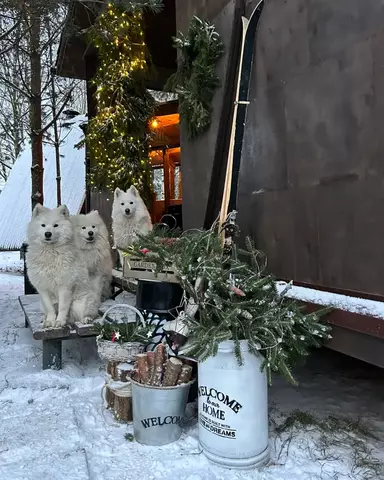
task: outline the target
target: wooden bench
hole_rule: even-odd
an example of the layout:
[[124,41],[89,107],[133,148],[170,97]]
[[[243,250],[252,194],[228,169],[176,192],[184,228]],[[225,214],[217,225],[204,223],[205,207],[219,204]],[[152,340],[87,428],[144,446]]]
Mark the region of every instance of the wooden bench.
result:
[[130,279],[123,277],[123,273],[121,270],[113,269],[112,274],[112,285],[113,289],[116,289],[115,293],[113,294],[111,298],[116,298],[121,292],[126,291],[132,293],[136,293],[137,283],[137,279]]
[[[19,297],[19,301],[25,317],[25,328],[31,327],[34,340],[42,340],[43,350],[43,354],[42,363],[43,369],[61,369],[62,365],[62,340],[77,338],[85,338],[97,336],[93,324],[86,325],[78,323],[71,326],[67,326],[56,328],[44,329],[42,323],[43,314],[41,308],[39,295],[24,295]],[[113,299],[109,299],[102,304],[98,312],[102,316],[107,309],[117,302]],[[128,303],[134,304],[135,299],[133,295]]]

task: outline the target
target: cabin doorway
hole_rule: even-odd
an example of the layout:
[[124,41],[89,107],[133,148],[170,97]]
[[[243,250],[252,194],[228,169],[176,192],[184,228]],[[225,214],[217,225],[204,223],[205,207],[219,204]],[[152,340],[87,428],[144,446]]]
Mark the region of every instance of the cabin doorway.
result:
[[153,121],[151,126],[154,136],[152,142],[150,155],[154,189],[151,213],[153,223],[158,223],[161,221],[168,224],[171,228],[176,227],[182,228],[182,183],[179,115],[177,112],[177,103],[170,102],[161,106],[156,117]]

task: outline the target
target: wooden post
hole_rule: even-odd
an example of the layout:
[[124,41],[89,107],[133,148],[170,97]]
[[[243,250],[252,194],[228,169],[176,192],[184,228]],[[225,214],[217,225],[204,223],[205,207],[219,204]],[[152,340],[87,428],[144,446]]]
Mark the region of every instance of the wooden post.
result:
[[165,213],[167,213],[170,202],[170,178],[169,159],[169,155],[166,149],[164,147],[163,152],[163,157],[164,179],[164,207]]

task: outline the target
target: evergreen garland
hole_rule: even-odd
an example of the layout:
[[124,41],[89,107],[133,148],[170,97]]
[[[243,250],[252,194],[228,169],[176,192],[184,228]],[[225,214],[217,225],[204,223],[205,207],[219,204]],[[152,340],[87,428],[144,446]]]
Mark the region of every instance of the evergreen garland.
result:
[[[240,365],[242,361],[239,340],[248,340],[249,351],[255,355],[262,354],[265,359],[263,365],[271,382],[271,372],[278,372],[291,382],[296,383],[291,373],[291,367],[302,357],[308,355],[310,347],[320,347],[325,339],[330,338],[330,327],[319,320],[330,309],[323,309],[306,315],[304,306],[298,302],[287,297],[285,292],[277,293],[275,278],[265,273],[265,262],[261,263],[261,256],[249,238],[246,242],[246,250],[238,250],[236,256],[226,256],[223,251],[219,237],[216,230],[212,229],[208,231],[197,231],[187,232],[174,242],[159,241],[159,237],[154,233],[140,238],[133,247],[134,253],[147,261],[156,263],[159,271],[166,266],[174,266],[181,285],[188,297],[193,297],[199,308],[197,318],[186,318],[185,322],[189,329],[189,354],[203,360],[217,354],[219,342],[232,339],[235,343],[235,353]],[[196,279],[201,279],[201,288],[196,288]]]
[[162,0],[134,1],[120,0],[109,4],[105,11],[97,18],[95,24],[88,32],[89,40],[97,50],[99,61],[98,71],[92,81],[96,88],[97,115],[89,121],[85,140],[91,160],[90,184],[101,190],[105,188],[112,190],[118,187],[125,190],[134,184],[140,191],[144,198],[148,200],[150,195],[152,182],[149,154],[150,135],[148,125],[154,114],[155,101],[144,85],[149,73],[150,59],[144,39],[143,22],[143,11],[147,8],[156,12],[162,7]]
[[194,16],[190,23],[188,33],[184,36],[180,31],[174,39],[175,48],[177,48],[179,55],[177,72],[169,79],[165,88],[177,93],[179,98],[179,111],[181,122],[185,123],[190,139],[194,138],[208,130],[211,123],[212,111],[212,102],[215,91],[220,85],[220,81],[215,72],[216,65],[224,51],[224,46],[214,26],[210,22],[202,20]]

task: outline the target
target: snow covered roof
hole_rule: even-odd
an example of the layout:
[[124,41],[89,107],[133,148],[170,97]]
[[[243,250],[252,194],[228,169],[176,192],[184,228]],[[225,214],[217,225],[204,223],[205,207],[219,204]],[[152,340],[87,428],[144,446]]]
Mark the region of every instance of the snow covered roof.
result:
[[[28,145],[16,161],[3,190],[0,194],[0,250],[18,250],[26,239],[26,229],[31,217],[31,151]],[[72,214],[79,213],[85,198],[85,156],[84,149],[76,149],[75,145],[83,138],[83,132],[80,126],[86,121],[86,117],[80,115],[72,119],[64,121],[67,128],[61,128],[61,135],[62,143],[60,147],[61,163],[61,189],[62,203],[67,205]],[[56,168],[54,147],[50,145],[44,145],[44,205],[52,209],[57,206],[56,188]]]

